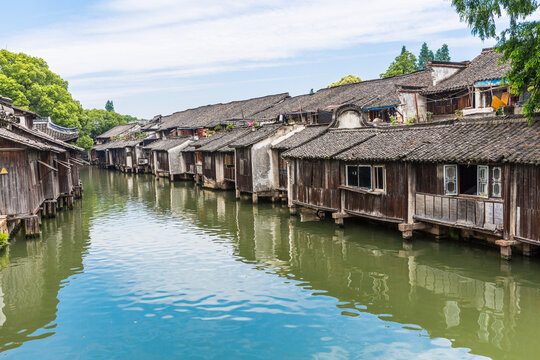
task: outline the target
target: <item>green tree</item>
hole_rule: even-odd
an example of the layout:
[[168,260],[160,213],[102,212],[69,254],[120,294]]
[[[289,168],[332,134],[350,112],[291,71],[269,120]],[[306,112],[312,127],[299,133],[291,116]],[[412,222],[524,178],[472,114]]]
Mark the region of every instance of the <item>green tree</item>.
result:
[[13,100],[15,105],[29,109],[43,116],[50,116],[60,125],[68,127],[78,126],[78,117],[82,110],[80,103],[74,100],[68,90],[68,83],[50,70],[46,62],[42,59],[29,56],[23,53],[13,53],[6,50],[0,50],[0,90],[2,95],[9,97]]
[[329,88],[330,88],[342,85],[349,84],[358,83],[362,81],[363,80],[359,77],[354,75],[348,75],[343,77],[338,81],[332,83],[326,87]]
[[441,61],[451,61],[451,59],[448,46],[447,44],[443,44],[440,49],[437,50],[435,54],[434,60]]
[[405,46],[403,46],[401,54],[395,58],[395,59],[390,65],[385,73],[380,74],[381,78],[403,74],[406,74],[417,70],[416,66],[417,60],[415,56],[410,52],[406,50]]
[[76,143],[76,145],[83,148],[87,150],[91,150],[93,146],[94,142],[92,138],[88,135],[83,135],[81,136],[80,136]]
[[429,50],[428,46],[426,42],[425,41],[422,45],[418,59],[418,64],[417,68],[419,69],[423,69],[428,61],[430,61],[434,60],[434,56],[433,51]]
[[[540,21],[527,21],[527,17],[534,13],[539,7],[538,1],[534,0],[451,0],[462,21],[466,21],[472,29],[472,33],[484,40],[488,38],[495,38],[498,42],[495,50],[502,53],[501,62],[510,62],[510,70],[506,75],[506,79],[511,86],[514,93],[519,94],[528,91],[531,95],[524,105],[524,113],[532,123],[535,110],[540,108],[540,55]],[[498,33],[495,21],[504,13],[510,18],[509,27]]]
[[107,100],[105,107],[105,110],[109,112],[115,111],[114,110],[114,105],[112,100]]

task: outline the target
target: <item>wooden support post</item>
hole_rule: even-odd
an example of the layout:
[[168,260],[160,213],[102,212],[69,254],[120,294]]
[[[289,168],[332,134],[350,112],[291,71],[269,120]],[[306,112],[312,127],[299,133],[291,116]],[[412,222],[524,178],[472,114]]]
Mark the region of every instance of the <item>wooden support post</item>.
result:
[[258,197],[257,193],[254,192],[252,195],[252,200],[254,204],[257,204],[258,202]]
[[170,176],[170,180],[171,182],[174,181],[174,174],[171,173]]
[[40,236],[39,218],[37,215],[34,215],[24,218],[25,235],[27,238],[38,237]]
[[346,218],[350,217],[350,215],[344,212],[338,212],[336,213],[332,213],[332,217],[335,221],[335,224],[339,226],[340,227],[344,227],[344,218]]
[[533,250],[531,244],[526,243],[522,243],[522,251],[523,255],[528,256],[532,256],[533,254]]
[[236,197],[236,199],[240,199],[241,195],[241,193],[239,189],[236,189],[235,193]]
[[402,232],[402,238],[407,240],[412,238],[414,229],[415,230],[423,230],[427,228],[428,227],[426,224],[417,222],[412,222],[414,223],[402,223],[398,225],[398,229]]
[[501,258],[505,259],[506,260],[510,260],[512,255],[512,251],[511,246],[516,245],[518,241],[508,240],[497,240],[495,243],[500,246],[500,250]]
[[64,197],[62,196],[60,196],[57,201],[57,206],[59,210],[62,210],[64,207]]
[[74,197],[72,195],[68,195],[65,200],[68,209],[73,209],[74,207]]
[[298,213],[298,209],[296,205],[293,205],[289,206],[289,209],[290,215],[297,215]]
[[52,218],[56,217],[57,207],[57,201],[55,200],[46,200],[43,204],[43,215],[48,218]]

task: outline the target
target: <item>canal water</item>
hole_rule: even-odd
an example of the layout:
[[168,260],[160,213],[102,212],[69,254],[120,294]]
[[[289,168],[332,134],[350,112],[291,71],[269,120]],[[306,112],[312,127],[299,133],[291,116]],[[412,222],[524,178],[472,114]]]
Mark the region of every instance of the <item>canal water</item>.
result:
[[265,203],[253,205],[248,198],[236,202],[233,192],[216,192],[197,188],[190,182],[172,183],[144,175],[134,176],[93,168],[83,169],[84,196],[73,211],[60,212],[58,218],[43,221],[41,239],[27,240],[19,237],[0,257],[0,357],[12,359],[308,359],[477,359],[531,359],[539,357],[540,265],[534,260],[515,258],[510,265],[500,260],[497,251],[455,242],[420,238],[405,244],[396,230],[354,220],[346,222],[344,230],[335,227],[331,220],[303,223],[299,217],[289,217],[287,206]]

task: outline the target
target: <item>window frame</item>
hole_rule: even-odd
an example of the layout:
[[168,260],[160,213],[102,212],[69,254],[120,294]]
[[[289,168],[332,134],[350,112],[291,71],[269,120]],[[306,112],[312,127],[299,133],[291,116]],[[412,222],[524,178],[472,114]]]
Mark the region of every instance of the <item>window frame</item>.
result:
[[[477,192],[476,196],[483,198],[488,198],[489,196],[489,179],[490,175],[489,170],[489,166],[485,165],[477,165]],[[481,178],[480,174],[482,170],[485,170],[485,179],[481,179]],[[481,190],[481,184],[485,185],[485,191],[481,193],[480,188]],[[486,181],[481,181],[481,180],[485,180]]]
[[[377,192],[386,192],[386,169],[384,165],[373,165],[372,168],[372,189],[370,190]],[[377,173],[377,169],[382,169],[382,179],[383,185],[382,183],[382,188],[376,186],[381,184],[378,184]]]
[[[502,167],[500,166],[493,166],[491,169],[491,177],[492,181],[491,186],[491,193],[492,197],[498,198],[502,198],[502,180],[503,176],[502,171]],[[499,172],[499,178],[495,179],[494,173],[497,168]],[[500,186],[499,187],[499,192],[496,194],[493,189],[496,185]]]
[[[444,195],[449,196],[458,196],[459,192],[458,186],[459,186],[458,165],[456,164],[444,164],[443,167],[443,171],[444,191]],[[454,185],[454,190],[453,192],[449,192],[447,186],[447,184],[451,182],[451,178],[449,181],[447,178],[447,169],[449,168],[454,168],[454,174],[455,174],[453,179]]]
[[[381,193],[386,193],[386,165],[369,165],[361,164],[359,165],[345,165],[345,182],[347,187],[355,188],[367,191]],[[369,187],[360,186],[359,176],[360,174],[360,168],[368,168],[370,173],[369,176],[370,182]],[[349,181],[349,167],[356,168],[357,172],[357,185],[351,185]],[[376,169],[381,168],[383,173],[382,176],[383,183],[382,188],[373,188],[378,183],[375,179],[376,175]]]

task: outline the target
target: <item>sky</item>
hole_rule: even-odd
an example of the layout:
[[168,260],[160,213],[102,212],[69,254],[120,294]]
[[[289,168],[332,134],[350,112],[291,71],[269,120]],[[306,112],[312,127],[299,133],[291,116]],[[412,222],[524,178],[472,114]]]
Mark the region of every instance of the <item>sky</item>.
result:
[[165,115],[192,107],[286,92],[293,96],[322,88],[348,74],[360,76],[364,80],[378,78],[400,52],[403,44],[417,56],[423,41],[434,51],[444,43],[449,45],[452,61],[472,60],[483,48],[493,46],[494,40],[484,42],[473,36],[452,8],[450,0],[331,0],[229,0],[225,1],[205,0],[93,0],[81,1],[59,0],[4,0],[1,5],[4,15],[0,27],[0,47],[15,52],[22,52],[45,59],[52,70],[68,81],[71,93],[86,108],[104,108],[107,99],[113,101],[117,112],[148,119],[158,114]]

